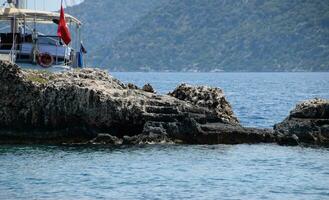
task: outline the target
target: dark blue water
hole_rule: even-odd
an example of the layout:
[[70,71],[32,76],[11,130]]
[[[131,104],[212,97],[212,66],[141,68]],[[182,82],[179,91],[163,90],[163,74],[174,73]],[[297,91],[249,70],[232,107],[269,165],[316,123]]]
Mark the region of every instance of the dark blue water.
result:
[[[162,145],[136,146],[132,147],[94,147],[18,146],[0,146],[0,199],[144,199],[277,199],[329,199],[329,149],[318,148],[284,147],[273,145],[265,145],[226,145],[204,146]],[[115,73],[115,76],[127,82],[133,82],[140,86],[149,81],[161,93],[165,93],[171,90],[179,83],[183,82],[220,87],[224,90],[236,113],[244,125],[262,127],[269,127],[283,119],[298,101],[314,97],[329,98],[329,73],[225,73],[221,74],[201,73]]]

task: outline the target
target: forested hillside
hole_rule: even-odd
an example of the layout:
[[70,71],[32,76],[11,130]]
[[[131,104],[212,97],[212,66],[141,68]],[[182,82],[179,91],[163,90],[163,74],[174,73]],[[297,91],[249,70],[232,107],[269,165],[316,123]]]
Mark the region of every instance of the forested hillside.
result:
[[[87,1],[77,7],[73,7],[72,11],[85,21],[85,39],[91,47],[91,60],[93,64],[108,67],[113,70],[128,71],[264,71],[329,71],[329,0],[191,0],[159,0],[130,1],[126,0],[114,1]],[[90,9],[93,5],[99,9]]]
[[[106,44],[109,46],[114,38],[128,29],[134,24],[143,16],[163,3],[165,0],[86,0],[82,3],[75,6],[66,8],[66,12],[77,17],[84,23],[83,28],[83,36],[85,45],[87,48],[89,53],[88,58],[88,63],[93,63],[93,59],[98,57],[95,53],[96,49],[100,46]],[[107,47],[103,52],[109,51]]]

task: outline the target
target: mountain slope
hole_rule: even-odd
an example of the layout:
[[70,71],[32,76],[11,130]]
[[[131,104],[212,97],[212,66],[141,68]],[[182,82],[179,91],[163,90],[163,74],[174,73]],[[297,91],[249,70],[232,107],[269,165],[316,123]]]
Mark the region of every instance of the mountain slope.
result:
[[[98,56],[93,59],[94,64],[100,64],[113,70],[132,71],[140,70],[201,71],[221,70],[226,71],[329,71],[329,0],[293,0],[289,1],[279,0],[174,0],[169,0],[158,7],[154,6],[148,13],[131,24],[130,28],[116,35],[115,40],[109,42],[105,41],[93,52]],[[96,21],[100,13],[95,14]]]
[[84,2],[78,5],[66,8],[66,12],[75,16],[79,18],[83,23],[83,33],[84,43],[89,53],[88,57],[89,61],[93,60],[94,56],[98,56],[94,53],[96,48],[103,44],[110,44],[115,37],[119,34],[125,31],[131,27],[139,18],[143,16],[164,2],[164,0],[105,0],[85,0]]

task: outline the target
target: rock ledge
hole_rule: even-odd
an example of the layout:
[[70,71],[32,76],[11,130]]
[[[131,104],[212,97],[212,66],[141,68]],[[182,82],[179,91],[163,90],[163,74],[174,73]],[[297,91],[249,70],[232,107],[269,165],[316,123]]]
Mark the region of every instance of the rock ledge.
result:
[[275,133],[277,134],[279,144],[297,145],[302,144],[329,146],[329,100],[323,99],[311,99],[303,102],[297,105],[296,108],[291,111],[289,116],[282,122],[274,126]]

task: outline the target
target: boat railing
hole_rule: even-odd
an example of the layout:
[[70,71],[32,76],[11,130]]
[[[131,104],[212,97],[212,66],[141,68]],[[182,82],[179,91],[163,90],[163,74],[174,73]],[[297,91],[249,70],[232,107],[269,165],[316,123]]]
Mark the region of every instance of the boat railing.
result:
[[69,48],[58,43],[55,44],[55,45],[44,42],[37,43],[36,46],[35,44],[26,42],[26,43],[15,44],[11,43],[0,43],[0,54],[5,55],[9,55],[12,61],[23,62],[27,62],[31,63],[36,62],[36,58],[33,56],[42,53],[49,53],[54,59],[54,64],[57,64],[56,65],[65,63],[67,65],[73,64],[72,63],[70,55],[72,50]]

